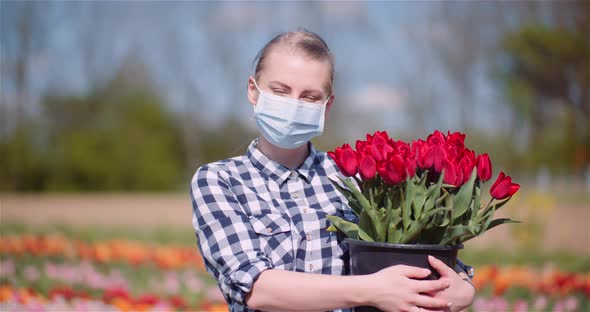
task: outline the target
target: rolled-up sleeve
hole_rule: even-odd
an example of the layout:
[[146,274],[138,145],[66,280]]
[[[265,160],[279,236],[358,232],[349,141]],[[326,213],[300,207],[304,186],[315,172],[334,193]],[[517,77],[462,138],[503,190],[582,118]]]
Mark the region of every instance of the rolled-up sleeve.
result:
[[208,270],[214,275],[227,301],[234,301],[244,305],[246,295],[250,292],[255,281],[263,270],[273,268],[272,262],[260,247],[258,236],[252,227],[249,218],[243,211],[229,183],[230,179],[225,172],[204,165],[196,171],[191,183],[191,196],[193,211],[192,223],[197,239],[198,246]]

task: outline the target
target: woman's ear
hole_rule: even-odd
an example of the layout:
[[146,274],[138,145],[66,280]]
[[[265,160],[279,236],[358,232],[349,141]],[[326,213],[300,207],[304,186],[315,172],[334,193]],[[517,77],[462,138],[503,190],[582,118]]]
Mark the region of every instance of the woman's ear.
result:
[[256,87],[254,83],[254,77],[250,76],[248,80],[248,84],[247,88],[248,98],[249,102],[253,105],[255,105],[257,102],[259,94],[259,92]]
[[327,115],[324,117],[328,117],[327,116],[328,115],[332,105],[334,101],[334,95],[331,95],[330,98],[326,104],[326,109],[325,114]]

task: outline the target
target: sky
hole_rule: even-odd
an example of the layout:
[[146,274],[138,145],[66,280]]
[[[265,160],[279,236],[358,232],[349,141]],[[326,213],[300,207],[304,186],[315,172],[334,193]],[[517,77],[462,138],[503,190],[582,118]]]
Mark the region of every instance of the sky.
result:
[[[446,6],[444,2],[150,2],[40,2],[35,21],[39,23],[30,60],[28,92],[33,102],[46,92],[82,94],[111,79],[123,63],[131,61],[142,65],[159,93],[176,112],[188,111],[195,116],[195,120],[213,127],[225,118],[232,117],[249,124],[252,110],[246,98],[246,81],[252,70],[252,62],[259,49],[277,33],[302,27],[318,33],[326,40],[334,55],[336,68],[335,105],[340,117],[364,121],[358,126],[367,131],[381,129],[404,131],[418,127],[427,132],[436,129],[455,129],[462,126],[460,97],[431,44],[452,42],[460,35],[450,28],[451,21],[439,12]],[[510,114],[500,89],[487,70],[491,61],[481,56],[474,66],[470,87],[470,111],[469,116],[474,127],[492,131],[509,125]],[[9,66],[18,52],[18,36],[11,39],[9,30],[2,31],[2,66]],[[7,24],[18,21],[24,11],[19,4],[2,2],[0,13]],[[7,103],[15,93],[14,85],[5,80],[2,88]],[[466,14],[487,5],[480,2],[459,8]],[[478,31],[495,25],[481,21],[471,26]],[[421,119],[407,117],[417,109],[422,112]]]

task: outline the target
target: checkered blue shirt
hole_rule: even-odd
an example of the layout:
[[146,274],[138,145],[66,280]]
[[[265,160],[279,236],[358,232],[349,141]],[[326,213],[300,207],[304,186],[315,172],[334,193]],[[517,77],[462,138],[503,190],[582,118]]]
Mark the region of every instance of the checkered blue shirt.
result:
[[326,153],[317,152],[309,142],[310,154],[299,168],[291,170],[269,159],[257,149],[258,139],[250,144],[246,155],[207,164],[199,168],[193,177],[191,185],[191,195],[193,210],[193,224],[198,244],[208,272],[214,276],[232,311],[255,311],[245,306],[245,297],[262,271],[273,268],[278,269],[332,275],[345,275],[347,268],[347,249],[338,234],[325,231],[329,224],[326,215],[338,215],[349,220],[356,219],[345,198],[331,184],[330,179],[337,180],[338,168]]

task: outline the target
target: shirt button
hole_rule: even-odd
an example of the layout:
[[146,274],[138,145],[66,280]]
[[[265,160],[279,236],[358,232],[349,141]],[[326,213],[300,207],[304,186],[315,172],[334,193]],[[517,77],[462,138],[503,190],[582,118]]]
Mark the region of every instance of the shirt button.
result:
[[297,177],[297,173],[296,171],[292,171],[289,176],[291,180],[292,179],[295,179]]
[[265,230],[269,233],[272,233],[272,229],[270,227]]
[[311,241],[311,236],[308,232],[306,235],[306,239],[307,241]]
[[303,212],[306,213],[308,212],[308,209],[307,208],[303,208]]
[[308,266],[308,270],[311,271],[313,270],[313,264],[309,264]]
[[291,196],[294,198],[299,198],[300,194],[299,193],[295,193]]

